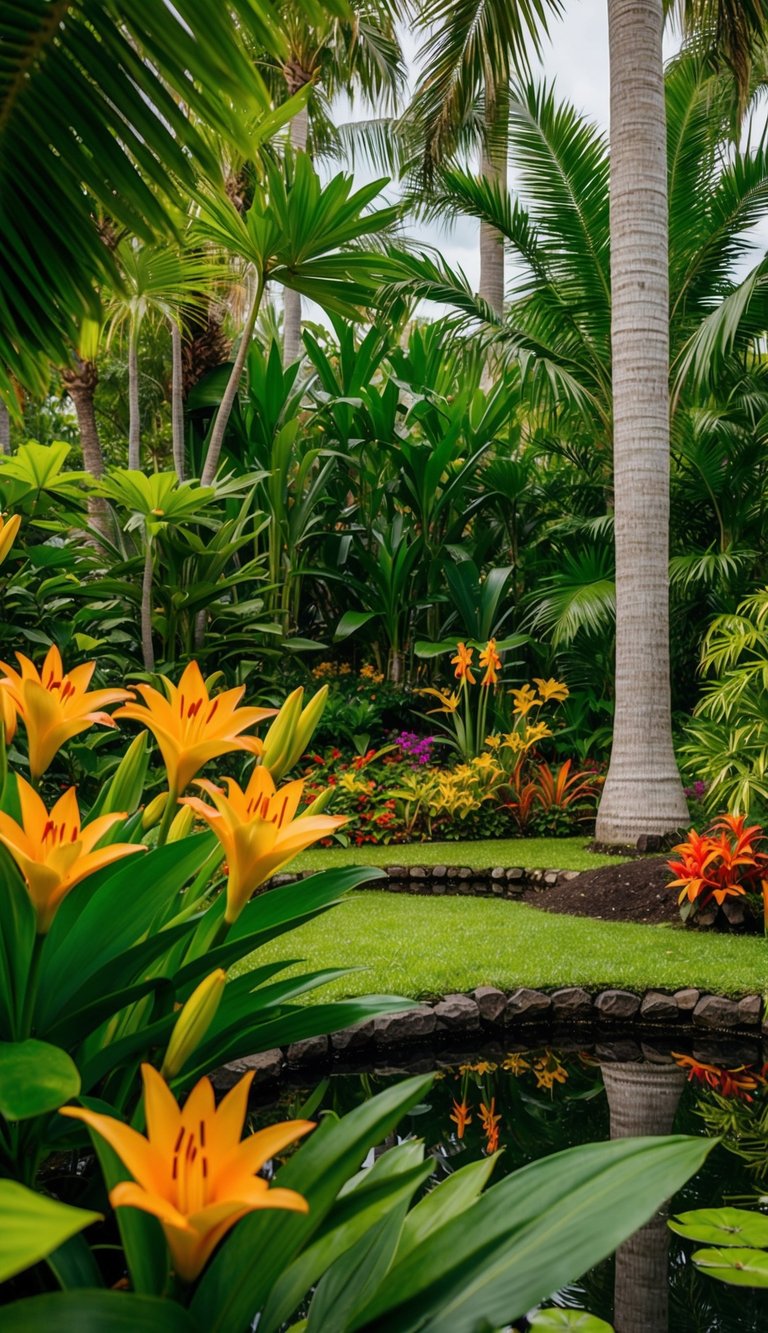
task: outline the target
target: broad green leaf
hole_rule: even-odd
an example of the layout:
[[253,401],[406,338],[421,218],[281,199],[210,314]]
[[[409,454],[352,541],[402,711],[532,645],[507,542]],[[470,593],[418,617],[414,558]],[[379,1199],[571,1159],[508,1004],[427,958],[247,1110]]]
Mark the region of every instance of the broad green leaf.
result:
[[[0,1180],[0,1214],[2,1221],[0,1228],[0,1283],[43,1259],[65,1243],[68,1239],[100,1219],[100,1214],[72,1207],[34,1191],[15,1181]],[[1,1326],[6,1327],[4,1313]]]
[[768,1289],[768,1254],[761,1250],[746,1248],[723,1248],[721,1249],[705,1249],[694,1252],[692,1259],[697,1268],[709,1276],[731,1285]]
[[549,1308],[538,1312],[529,1319],[530,1329],[540,1333],[554,1333],[558,1330],[576,1330],[580,1333],[613,1333],[612,1325],[601,1319],[587,1312],[569,1309]]
[[28,892],[15,865],[4,847],[0,851],[0,1037],[8,1040],[16,1037],[29,974],[36,932],[35,912]]
[[[339,1120],[327,1119],[276,1174],[275,1185],[299,1190],[311,1205],[307,1214],[274,1213],[271,1217],[253,1215],[244,1219],[204,1273],[189,1309],[206,1333],[229,1333],[248,1324],[265,1301],[274,1283],[307,1242],[320,1231],[337,1195],[352,1174],[359,1169],[368,1151],[386,1137],[412,1106],[421,1101],[432,1085],[432,1079],[411,1078],[377,1095]],[[259,1265],[253,1265],[253,1254],[259,1254]]]
[[58,1047],[32,1039],[15,1043],[0,1043],[0,1112],[8,1121],[19,1121],[54,1111],[77,1095],[80,1090],[80,1077],[76,1067],[69,1055]]
[[740,1246],[768,1248],[768,1217],[755,1211],[730,1207],[716,1207],[689,1211],[678,1215],[668,1223],[671,1230],[688,1239],[718,1246]]
[[[138,1294],[152,1296],[161,1294],[167,1281],[169,1264],[168,1248],[159,1221],[153,1216],[137,1208],[115,1208],[115,1216],[133,1288]],[[106,1187],[109,1192],[119,1183],[133,1178],[117,1154],[99,1133],[92,1133],[91,1140],[97,1156]],[[84,1098],[83,1105],[89,1104]]]
[[481,1194],[486,1185],[497,1160],[497,1155],[470,1163],[452,1174],[436,1186],[411,1210],[406,1219],[397,1256],[398,1262],[432,1233],[470,1207]]
[[3,1309],[0,1321],[3,1333],[49,1333],[53,1330],[71,1330],[77,1333],[146,1333],[200,1333],[200,1329],[181,1305],[174,1301],[115,1291],[86,1291],[77,1290],[38,1296],[14,1302]]
[[671,1137],[630,1139],[580,1146],[531,1164],[488,1190],[472,1207],[434,1233],[391,1270],[386,1284],[353,1327],[372,1333],[432,1333],[471,1333],[483,1319],[495,1328],[518,1317],[607,1256],[655,1213],[659,1206],[699,1168],[713,1145],[702,1139]]
[[337,1260],[325,1274],[318,1285],[311,1302],[307,1324],[307,1333],[321,1333],[334,1326],[347,1329],[357,1310],[370,1298],[387,1274],[397,1249],[409,1202],[406,1198],[395,1206],[390,1206],[376,1224],[363,1234],[355,1245]]
[[333,637],[336,642],[348,637],[371,621],[376,618],[377,612],[349,611],[342,614]]

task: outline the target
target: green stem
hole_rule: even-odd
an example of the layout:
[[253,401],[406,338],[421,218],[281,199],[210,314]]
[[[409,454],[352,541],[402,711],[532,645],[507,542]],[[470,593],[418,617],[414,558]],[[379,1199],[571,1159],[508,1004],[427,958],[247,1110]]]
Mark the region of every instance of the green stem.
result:
[[30,1036],[32,1031],[32,1023],[38,986],[41,957],[46,935],[36,934],[30,964],[21,1015],[20,1028],[20,1037],[22,1041]]
[[165,845],[171,825],[175,816],[178,811],[178,794],[173,787],[169,787],[168,799],[165,806],[159,827],[156,844],[157,847]]

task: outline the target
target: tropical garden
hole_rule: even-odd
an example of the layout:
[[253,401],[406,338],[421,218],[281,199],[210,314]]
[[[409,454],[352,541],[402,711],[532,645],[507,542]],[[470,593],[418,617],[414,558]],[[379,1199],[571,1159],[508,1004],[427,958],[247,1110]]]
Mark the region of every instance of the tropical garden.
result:
[[[761,1042],[768,914],[768,377],[768,269],[758,238],[768,210],[768,10],[761,0],[609,0],[611,130],[570,103],[539,62],[569,0],[258,0],[142,6],[92,0],[9,0],[0,4],[0,1120],[0,1329],[394,1331],[759,1329],[766,1325],[768,1066]],[[333,1055],[437,1003],[436,1047],[453,1031],[441,998],[474,1006],[473,1049],[373,1068],[369,1054],[334,1073]],[[480,250],[477,285],[427,237],[457,223],[474,228]],[[262,1056],[326,1060],[325,1077],[268,1087]],[[734,1032],[695,1044],[701,994]],[[591,1030],[600,1014],[634,1019],[617,1042]],[[510,1027],[522,1003],[548,1016],[534,1032]]]

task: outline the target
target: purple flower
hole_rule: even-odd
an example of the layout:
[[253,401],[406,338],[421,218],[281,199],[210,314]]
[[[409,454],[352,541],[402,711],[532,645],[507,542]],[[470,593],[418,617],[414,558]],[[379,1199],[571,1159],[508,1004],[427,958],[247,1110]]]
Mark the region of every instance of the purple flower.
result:
[[412,767],[416,768],[430,763],[432,758],[432,752],[436,739],[435,737],[422,737],[413,732],[404,731],[395,736],[394,741],[403,754],[412,761]]

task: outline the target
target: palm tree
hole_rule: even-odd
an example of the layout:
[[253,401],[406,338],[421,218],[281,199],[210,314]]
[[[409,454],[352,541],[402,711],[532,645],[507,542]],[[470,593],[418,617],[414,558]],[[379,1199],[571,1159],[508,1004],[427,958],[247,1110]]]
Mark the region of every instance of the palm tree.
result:
[[[689,815],[672,747],[669,671],[669,305],[667,161],[662,42],[664,0],[608,0],[611,87],[611,211],[612,367],[616,576],[616,706],[612,752],[597,818],[597,840],[617,844],[678,828]],[[742,89],[753,49],[766,34],[765,6],[753,0],[692,0],[679,6],[685,19],[718,39]]]
[[[405,86],[406,70],[396,25],[405,19],[408,5],[401,0],[353,0],[340,17],[329,8],[318,8],[311,19],[297,0],[285,0],[277,6],[280,26],[288,52],[278,61],[267,59],[268,84],[276,98],[296,96],[307,90],[303,104],[290,120],[290,142],[293,149],[313,156],[319,151],[327,152],[337,139],[331,102],[340,92],[352,99],[357,92],[374,101],[383,112],[394,107]],[[287,286],[284,291],[283,353],[286,364],[298,358],[301,351],[301,293]]]
[[[458,147],[481,146],[481,177],[504,196],[507,188],[508,87],[513,72],[524,73],[528,67],[528,45],[539,54],[548,12],[561,13],[560,0],[426,0],[419,13],[419,29],[427,34],[418,58],[424,70],[408,115],[422,144],[427,180],[436,164],[453,155]],[[485,219],[480,224],[480,295],[499,314],[504,304],[504,251],[502,238]]]

